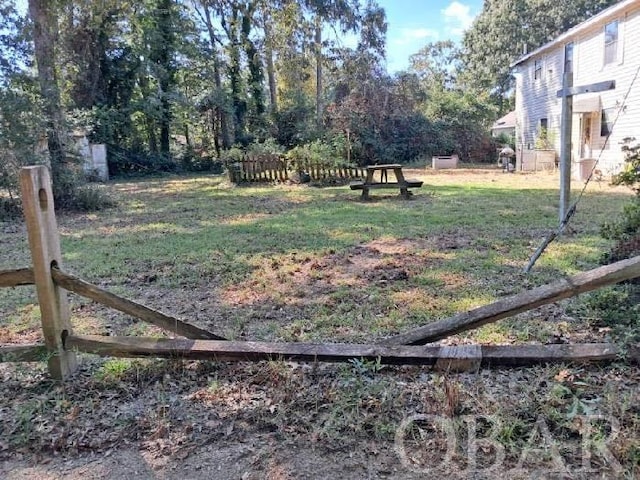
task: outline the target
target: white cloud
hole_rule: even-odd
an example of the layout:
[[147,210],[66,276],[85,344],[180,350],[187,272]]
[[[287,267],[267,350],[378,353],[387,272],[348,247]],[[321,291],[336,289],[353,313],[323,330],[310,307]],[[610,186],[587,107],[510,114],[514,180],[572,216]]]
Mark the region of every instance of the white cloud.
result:
[[444,17],[446,23],[452,27],[452,33],[456,35],[461,35],[466,29],[470,27],[475,17],[475,16],[471,14],[471,7],[455,0],[441,11]]
[[406,69],[408,65],[408,60],[409,55],[416,52],[430,42],[437,41],[440,36],[438,30],[421,27],[405,27],[397,30],[391,35],[387,44],[387,70],[392,73]]
[[400,30],[399,35],[391,39],[389,43],[393,45],[402,46],[415,44],[417,42],[428,38],[437,39],[439,35],[436,30],[424,28],[404,28]]

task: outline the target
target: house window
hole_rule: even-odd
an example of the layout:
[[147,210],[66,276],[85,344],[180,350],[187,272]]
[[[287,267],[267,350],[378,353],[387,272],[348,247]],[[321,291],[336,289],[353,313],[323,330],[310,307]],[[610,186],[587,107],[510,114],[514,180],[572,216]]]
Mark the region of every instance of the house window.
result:
[[618,57],[617,53],[618,49],[619,27],[619,23],[617,20],[606,25],[604,31],[605,35],[604,52],[604,64],[607,65],[616,62]]
[[534,144],[536,149],[546,149],[551,148],[550,145],[548,131],[548,118],[540,118],[538,129]]
[[601,130],[600,135],[603,137],[609,136],[612,133],[614,120],[614,108],[608,108],[602,110],[601,115]]
[[564,69],[564,73],[569,73],[573,72],[573,67],[574,47],[574,43],[569,43],[565,45],[565,56]]
[[546,137],[547,132],[548,128],[548,119],[546,118],[541,118],[540,121],[540,133]]
[[537,80],[541,78],[542,76],[542,60],[535,60],[534,65],[534,79]]

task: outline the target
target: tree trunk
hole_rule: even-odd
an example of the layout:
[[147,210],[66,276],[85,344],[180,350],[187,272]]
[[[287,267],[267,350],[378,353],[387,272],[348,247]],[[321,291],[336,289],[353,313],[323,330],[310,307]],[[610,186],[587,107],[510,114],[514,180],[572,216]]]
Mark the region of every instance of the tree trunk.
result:
[[189,148],[193,147],[192,142],[191,144],[190,132],[188,123],[185,122],[184,129],[185,140],[186,144]]
[[159,75],[159,83],[161,99],[160,104],[160,150],[162,154],[168,158],[170,155],[170,131],[172,119],[170,92],[174,83],[174,73],[171,61],[175,41],[173,31],[173,20],[171,11],[172,5],[172,0],[160,0],[158,7],[158,26],[164,43],[159,47],[158,58],[162,68]]
[[160,153],[168,158],[170,155],[170,140],[171,110],[171,106],[167,96],[168,96],[168,92],[163,89],[162,93],[160,127]]
[[234,133],[235,141],[242,141],[244,136],[245,124],[245,119],[247,107],[242,90],[242,71],[239,35],[240,31],[240,23],[239,10],[237,6],[233,4],[231,15],[231,20],[228,25],[227,34],[229,38],[229,43],[228,47],[229,51],[229,67],[228,67],[234,116]]
[[65,164],[65,151],[63,139],[65,134],[64,115],[61,104],[58,82],[55,66],[55,45],[57,38],[57,18],[55,9],[49,0],[28,0],[29,14],[33,23],[33,37],[39,84],[44,106],[44,111],[47,122],[47,139],[55,197],[60,198],[60,194],[69,194],[68,184],[71,180]]
[[[213,58],[214,72],[214,80],[217,92],[222,92],[221,63],[217,46],[217,37],[214,29],[210,11],[208,5],[203,5],[204,13],[203,17],[208,31],[210,44]],[[219,105],[215,111],[220,127],[220,135],[222,138],[222,148],[227,149],[231,148],[231,140],[226,110]],[[219,156],[219,141],[216,136],[215,142],[216,150]]]
[[[157,153],[158,149],[156,133],[156,124],[155,120],[152,116],[145,112],[144,115],[144,124],[147,136],[147,142],[149,150],[153,153]],[[140,90],[144,99],[148,99],[150,96],[149,80],[146,72],[142,71],[138,79]]]
[[[229,126],[228,114],[225,108],[218,106],[216,109],[216,113],[220,127],[220,135],[222,138],[222,146],[225,150],[231,148],[232,144]],[[220,93],[222,90],[222,82],[220,68],[220,62],[216,51],[215,53],[214,66],[214,73],[216,88]]]
[[158,147],[156,133],[156,128],[155,121],[147,115],[145,117],[145,126],[147,133],[148,149],[153,153],[158,153]]
[[250,94],[249,113],[250,127],[253,130],[264,125],[265,102],[263,85],[264,83],[264,76],[261,59],[261,56],[252,40],[250,35],[252,27],[255,4],[251,3],[244,8],[242,13],[241,34],[241,39],[248,64],[249,75],[248,76],[248,85]]
[[265,54],[267,70],[270,98],[270,110],[272,115],[276,114],[278,110],[277,99],[277,90],[275,72],[273,57],[273,43],[271,35],[271,29],[269,23],[269,18],[265,17],[264,22],[265,46]]
[[217,157],[220,157],[221,153],[220,140],[220,136],[221,122],[219,122],[219,118],[224,117],[220,113],[218,108],[210,111],[210,121],[212,129],[213,136],[214,142],[214,146],[216,153]]
[[319,15],[316,18],[315,35],[316,57],[316,120],[318,128],[322,126],[322,116],[323,112],[322,101],[322,40],[321,19]]

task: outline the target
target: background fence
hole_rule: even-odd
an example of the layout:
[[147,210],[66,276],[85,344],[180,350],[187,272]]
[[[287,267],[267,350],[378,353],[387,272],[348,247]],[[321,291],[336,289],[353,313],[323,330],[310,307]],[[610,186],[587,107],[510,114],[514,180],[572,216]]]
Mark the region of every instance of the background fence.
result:
[[363,178],[366,174],[365,168],[355,166],[346,162],[340,163],[329,161],[315,161],[307,159],[290,160],[278,155],[254,155],[248,154],[237,160],[226,160],[225,165],[229,173],[229,179],[234,183],[287,181],[305,172],[312,181],[319,181],[331,178],[340,178],[344,179]]

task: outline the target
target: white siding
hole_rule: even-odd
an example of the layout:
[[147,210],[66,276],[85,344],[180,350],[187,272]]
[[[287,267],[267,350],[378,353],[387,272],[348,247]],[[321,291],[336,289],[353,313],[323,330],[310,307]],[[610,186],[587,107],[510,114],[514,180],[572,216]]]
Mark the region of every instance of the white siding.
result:
[[[516,142],[526,149],[534,148],[534,143],[538,132],[541,118],[546,118],[548,122],[548,134],[555,139],[559,146],[559,130],[561,107],[561,102],[556,96],[557,91],[562,88],[562,81],[564,56],[563,47],[546,53],[540,57],[534,58],[518,67],[516,98],[517,124]],[[538,79],[534,79],[535,60],[542,59],[542,76]]]
[[[592,120],[592,158],[600,158],[599,168],[606,173],[615,173],[623,163],[621,140],[626,137],[640,137],[640,78],[631,86],[640,66],[640,38],[640,9],[636,4],[628,11],[616,17],[619,21],[618,62],[604,66],[604,27],[611,19],[595,24],[572,39],[574,43],[574,85],[579,86],[603,81],[616,80],[616,89],[600,93],[602,109],[613,108],[614,116],[620,111],[618,120],[614,128],[607,147],[603,149],[605,137],[600,136],[601,112],[594,114]],[[540,118],[549,118],[549,128],[556,136],[556,148],[559,153],[559,124],[561,109],[560,99],[556,98],[556,92],[561,89],[564,60],[564,45],[558,45],[538,56],[532,57],[519,65],[516,77],[517,141],[520,146],[533,146]],[[543,60],[543,79],[534,80],[534,64],[541,56]],[[579,138],[579,116],[574,115],[572,140],[574,145]]]

